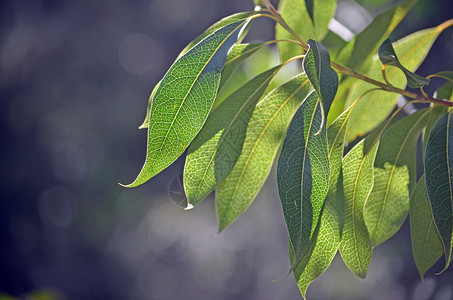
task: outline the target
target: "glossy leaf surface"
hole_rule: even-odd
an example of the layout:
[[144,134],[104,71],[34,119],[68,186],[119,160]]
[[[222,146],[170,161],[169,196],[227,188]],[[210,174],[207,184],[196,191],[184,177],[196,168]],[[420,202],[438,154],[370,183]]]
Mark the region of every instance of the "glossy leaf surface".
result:
[[444,250],[439,234],[433,220],[430,203],[428,197],[425,184],[425,176],[423,176],[417,184],[410,200],[410,225],[411,231],[412,249],[416,265],[422,279],[427,270],[440,258]]
[[160,83],[153,98],[149,119],[147,151],[146,160],[140,173],[134,181],[128,187],[138,186],[159,173],[179,157],[199,131],[205,122],[213,104],[220,81],[220,74],[229,51],[239,38],[243,29],[248,22],[243,20],[228,25],[219,29],[207,37],[178,59],[170,68]]
[[405,68],[400,62],[394,50],[390,39],[386,39],[379,48],[378,53],[379,58],[384,66],[389,65],[397,67],[402,70],[406,77],[408,86],[412,88],[416,88],[424,86],[429,84],[431,80],[410,71]]
[[278,162],[277,173],[277,179],[279,194],[291,244],[295,254],[295,259],[293,263],[297,263],[307,249],[309,242],[318,223],[322,206],[327,195],[329,184],[329,164],[326,127],[323,123],[322,106],[320,99],[314,90],[306,99],[294,116],[284,141]]
[[427,193],[430,201],[434,220],[444,245],[446,262],[444,270],[450,265],[452,251],[453,215],[453,120],[451,112],[442,116],[435,124],[430,133],[425,153],[425,173]]
[[279,148],[283,141],[286,131],[295,112],[312,88],[304,73],[295,77],[271,92],[257,104],[249,123],[241,155],[232,171],[228,176],[216,189],[216,206],[220,232],[228,226],[242,214],[250,205],[263,185],[268,176]]
[[329,161],[330,173],[329,188],[326,203],[321,216],[318,233],[310,242],[310,253],[306,253],[294,270],[294,274],[298,283],[299,289],[304,297],[309,284],[323,273],[329,267],[337,252],[340,241],[340,236],[343,229],[344,221],[344,203],[342,183],[342,178],[340,178],[346,124],[350,111],[349,109],[334,121],[327,131],[329,147]]
[[256,104],[281,66],[277,66],[257,76],[245,84],[221,103],[210,115],[203,128],[193,141],[189,149],[184,169],[184,188],[187,198],[189,206],[195,206],[207,197],[221,181],[226,178],[233,168],[241,152],[246,133],[247,126]]
[[309,48],[303,61],[303,67],[313,87],[321,99],[323,112],[326,118],[335,96],[338,86],[338,74],[330,67],[330,56],[326,48],[321,43],[312,40],[308,40]]

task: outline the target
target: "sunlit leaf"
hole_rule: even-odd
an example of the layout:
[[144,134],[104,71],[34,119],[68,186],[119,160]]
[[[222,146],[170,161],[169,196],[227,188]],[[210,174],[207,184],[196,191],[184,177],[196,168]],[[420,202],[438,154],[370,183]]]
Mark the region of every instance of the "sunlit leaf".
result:
[[[336,0],[310,0],[311,4],[312,18],[307,8],[305,0],[281,0],[279,4],[279,11],[283,18],[292,30],[301,37],[304,41],[308,41],[310,39],[321,40],[328,33],[328,23],[334,14],[336,6]],[[302,54],[303,50],[299,45],[292,43],[285,42],[278,44],[281,60],[284,61],[294,56]],[[278,24],[276,26],[276,39],[293,39],[295,38]]]
[[430,203],[428,197],[425,184],[425,176],[423,176],[417,184],[410,200],[410,221],[412,245],[413,253],[416,265],[422,279],[427,270],[440,258],[444,250],[439,234],[433,220]]
[[318,223],[322,206],[327,195],[329,184],[329,164],[326,127],[323,123],[323,112],[320,98],[314,90],[305,100],[294,116],[284,141],[278,162],[277,173],[278,190],[291,244],[295,254],[295,259],[293,263],[297,263],[307,249],[310,240]]
[[252,114],[256,104],[272,79],[281,68],[281,66],[277,66],[257,76],[245,84],[221,103],[209,116],[203,128],[193,141],[189,149],[184,169],[184,188],[187,198],[189,207],[199,204],[230,173],[240,155],[245,137],[248,123]]
[[402,70],[406,77],[408,86],[412,88],[418,88],[429,84],[431,80],[410,71],[405,68],[400,62],[394,50],[390,39],[386,39],[381,45],[378,50],[378,54],[379,58],[384,66],[388,65],[397,67]]
[[372,253],[371,243],[368,231],[366,227],[363,214],[364,206],[368,198],[373,186],[373,166],[378,146],[378,142],[368,144],[366,140],[362,140],[352,149],[347,154],[343,159],[343,182],[345,205],[345,222],[339,248],[342,258],[350,270],[362,278],[366,276],[368,267],[371,261]]
[[[177,59],[179,58],[192,48],[198,43],[209,35],[213,33],[217,30],[225,26],[238,21],[246,19],[257,13],[253,11],[251,12],[242,12],[231,15],[220,20],[212,25],[204,32],[192,41],[181,51],[177,57]],[[145,119],[139,129],[148,128],[149,124],[149,116],[152,104],[152,100],[154,95],[158,88],[161,81],[159,81],[154,88],[149,98]],[[221,86],[229,77],[230,74],[226,76],[222,75]],[[226,72],[227,75],[229,71],[233,72],[237,65]],[[249,22],[246,26],[248,26]],[[241,39],[241,37],[238,38]]]
[[238,68],[241,63],[265,45],[264,43],[258,43],[256,44],[242,44],[234,45],[228,54],[224,67],[221,73],[221,79],[219,87],[219,92],[222,88],[230,78],[234,71]]
[[415,187],[416,179],[416,152],[418,139],[431,114],[431,109],[424,109],[402,119],[397,122],[392,126],[382,135],[379,149],[376,155],[374,173],[374,182],[373,189],[366,203],[364,214],[365,222],[367,226],[373,246],[377,246],[395,234],[399,229],[403,223],[409,211],[409,196]]
[[412,0],[393,7],[377,15],[369,25],[353,39],[346,44],[339,52],[335,58],[335,61],[340,64],[344,65],[354,70],[363,72],[367,70],[369,66],[369,61],[373,55],[375,55],[379,46],[390,34],[401,21],[418,0]]
[[407,166],[397,167],[386,162],[383,168],[374,168],[374,180],[373,189],[367,200],[364,212],[364,216],[365,222],[369,231],[371,242],[374,247],[382,243],[398,231],[407,216],[409,209],[409,193],[408,188],[409,178]]
[[212,25],[196,38],[192,41],[182,50],[178,56],[178,58],[185,54],[187,52],[202,40],[213,33],[217,30],[230,24],[243,20],[247,19],[258,12],[254,11],[251,11],[249,12],[242,12],[231,15],[224,18],[223,18]]
[[428,195],[431,205],[434,221],[437,227],[444,246],[446,262],[444,270],[450,265],[452,251],[453,217],[453,137],[453,122],[452,113],[450,112],[441,117],[435,124],[430,133],[425,153],[425,166],[426,186]]
[[153,98],[159,86],[161,81],[159,81],[153,89],[151,94],[149,98],[147,107],[145,119],[142,124],[139,128],[140,129],[148,128],[149,126],[149,121]]
[[299,289],[304,297],[309,284],[323,273],[330,265],[337,252],[344,221],[344,203],[342,183],[344,181],[340,177],[346,124],[350,109],[349,109],[334,121],[327,131],[329,147],[330,170],[329,187],[326,203],[321,216],[318,233],[315,231],[315,237],[311,240],[309,249],[294,270],[294,274],[298,283]]
[[308,40],[309,48],[303,61],[303,65],[305,72],[314,88],[321,99],[323,112],[326,118],[336,93],[338,86],[338,75],[330,66],[330,57],[328,51],[321,43],[312,40]]
[[[358,136],[364,135],[370,131],[387,118],[396,105],[398,94],[381,91],[375,91],[366,95],[358,102],[351,115],[348,126],[347,137],[347,141],[352,141]],[[433,28],[419,31],[404,38],[398,41],[393,44],[394,49],[398,56],[401,63],[411,72],[415,71],[424,59],[437,37],[446,27],[442,24]],[[352,88],[347,101],[348,106],[366,91],[376,87],[364,81],[358,81]],[[399,88],[404,88],[406,84],[406,80],[397,68],[388,68],[386,74],[389,81],[395,86]],[[375,80],[382,81],[381,63],[378,57],[375,56],[366,75]]]
[[258,103],[250,119],[241,155],[232,171],[228,176],[216,189],[216,206],[220,232],[228,226],[242,214],[250,205],[263,185],[268,176],[279,148],[283,141],[286,131],[293,116],[297,109],[312,89],[308,79],[305,74],[301,74],[275,89]]
[[146,160],[141,171],[135,180],[128,187],[138,186],[157,174],[164,169],[180,156],[199,131],[205,122],[213,104],[220,81],[220,74],[229,51],[239,38],[247,20],[242,20],[222,27],[207,37],[178,59],[170,68],[160,83],[153,98],[149,119],[147,151]]

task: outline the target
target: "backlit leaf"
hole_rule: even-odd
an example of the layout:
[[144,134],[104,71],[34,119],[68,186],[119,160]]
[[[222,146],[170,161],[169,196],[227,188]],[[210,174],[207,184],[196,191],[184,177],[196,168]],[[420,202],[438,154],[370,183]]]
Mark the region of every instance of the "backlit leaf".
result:
[[281,66],[277,66],[257,76],[245,84],[221,103],[209,116],[203,128],[194,140],[189,148],[184,170],[184,187],[188,202],[189,207],[197,205],[207,196],[208,196],[221,181],[226,178],[233,168],[241,152],[246,133],[247,126],[256,104],[272,79],[281,68]]
[[391,43],[390,39],[386,39],[381,45],[378,50],[378,54],[379,58],[384,66],[388,65],[397,67],[402,70],[406,77],[408,86],[412,88],[416,88],[424,86],[429,84],[431,80],[419,75],[409,71],[400,63]]
[[403,223],[409,211],[409,196],[415,187],[416,181],[416,152],[418,139],[431,114],[431,109],[424,109],[402,119],[397,122],[392,126],[382,135],[379,149],[376,156],[374,172],[374,186],[365,206],[364,216],[373,246],[377,246],[395,234],[399,229]]
[[[336,0],[311,0],[308,7],[312,7],[312,14],[313,18],[311,17],[305,0],[281,0],[279,4],[279,11],[283,18],[291,29],[302,38],[302,40],[307,41],[310,39],[321,40],[328,33],[328,23],[333,16],[336,8]],[[285,42],[277,44],[282,62],[294,56],[300,55],[303,53],[303,49],[299,45],[292,43]],[[276,24],[276,39],[293,39],[295,38],[278,24]]]
[[[364,135],[370,131],[387,118],[396,105],[398,94],[381,91],[374,91],[366,95],[358,102],[351,115],[348,125],[347,140],[352,141],[358,136]],[[394,43],[394,49],[398,56],[401,63],[411,72],[415,71],[424,59],[437,37],[446,27],[442,24],[433,28],[419,31],[404,38]],[[347,101],[348,106],[366,91],[376,87],[363,81],[358,81],[353,85]],[[404,88],[406,84],[406,80],[397,68],[388,68],[386,74],[389,81],[395,86],[399,88]],[[375,56],[368,71],[367,76],[378,81],[382,81],[381,63],[376,55]]]
[[323,112],[326,118],[336,93],[338,86],[338,74],[330,67],[330,57],[328,51],[321,43],[312,40],[308,40],[309,48],[303,61],[304,70],[315,90],[321,99]]
[[283,141],[286,131],[293,116],[297,109],[312,89],[308,79],[304,73],[295,77],[271,92],[257,104],[249,123],[241,155],[232,171],[228,176],[216,189],[216,206],[219,225],[219,232],[223,230],[241,215],[250,205],[263,185],[268,176],[279,148]]
[[425,153],[425,166],[426,186],[428,195],[431,205],[434,221],[437,227],[444,246],[446,262],[444,270],[450,265],[452,251],[453,215],[453,135],[453,122],[452,113],[450,112],[441,117],[435,124],[430,133]]
[[362,278],[366,276],[368,267],[371,261],[372,253],[371,243],[368,231],[366,227],[363,214],[364,206],[368,198],[373,186],[373,166],[379,142],[370,143],[375,145],[368,145],[367,140],[361,140],[343,159],[343,184],[345,204],[345,222],[339,248],[342,258],[350,270]]
[[[192,48],[198,43],[209,35],[213,33],[217,30],[225,26],[238,21],[247,19],[258,12],[251,11],[253,12],[242,12],[231,15],[224,18],[220,20],[212,25],[204,32],[192,41],[181,51],[177,57],[177,59],[179,58]],[[145,119],[139,129],[148,128],[149,123],[149,115],[151,108],[152,100],[155,93],[161,81],[159,81],[154,88],[149,98],[147,110],[147,115],[146,113]],[[221,82],[227,80],[229,76],[223,76],[222,74],[222,78]],[[223,77],[227,77],[224,80]]]
[[441,239],[433,220],[430,203],[428,197],[425,184],[425,176],[423,176],[417,184],[410,200],[410,221],[412,245],[413,253],[416,265],[422,279],[423,279],[425,273],[441,256],[444,251]]
[[187,45],[181,52],[178,56],[178,58],[185,54],[188,51],[192,48],[198,43],[205,38],[213,33],[217,30],[223,27],[236,22],[239,21],[247,19],[257,13],[256,11],[252,11],[248,12],[242,12],[231,15],[224,18],[223,18],[212,25],[196,38]]
[[321,101],[317,94],[314,90],[305,100],[294,116],[284,141],[278,162],[277,173],[278,190],[291,244],[295,254],[295,265],[307,249],[310,240],[318,223],[322,206],[327,195],[329,184],[329,164],[326,127],[323,123],[323,113]]
[[373,21],[361,32],[353,39],[346,44],[339,52],[335,58],[336,62],[357,71],[367,71],[369,64],[368,62],[377,51],[379,46],[390,34],[406,15],[408,12],[418,0],[412,0],[393,7],[381,13],[373,19]]
[[228,54],[224,67],[221,73],[221,79],[219,87],[219,92],[237,68],[238,68],[240,64],[250,56],[260,49],[266,44],[262,43],[258,43],[256,44],[242,44],[234,45]]
[[370,235],[371,242],[374,247],[382,243],[398,231],[405,219],[409,210],[409,193],[408,188],[409,178],[407,166],[397,167],[386,162],[384,168],[374,168],[374,180],[373,189],[366,203],[364,213],[364,219]]
[[239,38],[247,20],[242,20],[222,27],[207,37],[178,59],[170,68],[160,83],[153,98],[149,119],[147,151],[146,160],[141,171],[135,180],[126,187],[138,186],[157,174],[164,169],[180,156],[199,131],[205,122],[213,104],[220,81],[220,74],[229,51]]

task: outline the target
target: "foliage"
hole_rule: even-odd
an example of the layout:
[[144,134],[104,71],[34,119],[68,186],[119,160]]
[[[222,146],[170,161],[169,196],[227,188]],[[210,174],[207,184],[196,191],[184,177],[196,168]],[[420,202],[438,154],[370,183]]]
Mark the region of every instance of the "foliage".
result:
[[[453,81],[453,71],[444,71],[424,77],[414,72],[425,58],[438,35],[453,24],[453,19],[433,28],[419,31],[393,43],[387,37],[417,1],[410,1],[384,11],[361,33],[338,49],[334,47],[328,25],[335,12],[336,1],[281,0],[278,12],[268,0],[254,2],[266,6],[251,12],[239,13],[219,21],[186,47],[151,94],[145,120],[140,128],[148,128],[147,159],[139,175],[128,187],[138,186],[165,169],[188,148],[184,172],[184,188],[187,198],[186,210],[198,205],[215,189],[219,233],[237,219],[250,205],[264,183],[278,154],[277,171],[278,190],[288,233],[291,265],[303,297],[309,284],[327,269],[338,250],[351,271],[364,279],[372,257],[373,249],[395,234],[409,215],[411,223],[412,245],[415,261],[421,276],[444,254],[445,260],[444,270],[450,265],[453,246],[453,121],[450,113],[452,90],[451,83],[440,88],[435,97],[426,94],[422,87],[430,84],[433,79]],[[282,63],[263,72],[244,84],[220,103],[216,98],[240,64],[259,49],[277,42]],[[276,21],[276,40],[258,44],[240,43],[253,19],[267,17]],[[303,71],[275,89],[268,89],[277,73],[290,62],[300,59]],[[424,176],[417,181],[417,145],[423,134]],[[423,109],[406,116],[403,107],[413,103],[428,103]],[[408,99],[404,105],[396,108],[396,98],[402,95]],[[420,93],[405,90],[406,86],[420,89]]]

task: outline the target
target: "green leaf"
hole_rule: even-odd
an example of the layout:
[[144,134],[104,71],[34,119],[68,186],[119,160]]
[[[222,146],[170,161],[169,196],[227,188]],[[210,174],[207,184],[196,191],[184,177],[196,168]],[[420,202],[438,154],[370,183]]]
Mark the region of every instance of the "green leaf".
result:
[[373,19],[373,21],[361,32],[344,46],[339,52],[335,58],[336,62],[357,71],[366,71],[369,66],[369,61],[373,55],[377,52],[379,46],[390,34],[406,15],[408,12],[418,0],[412,0],[393,7],[381,13]]
[[409,178],[407,166],[397,167],[394,165],[386,163],[383,168],[374,168],[374,180],[373,189],[365,205],[364,216],[365,222],[369,232],[372,246],[375,247],[385,241],[397,232],[406,218],[409,210],[409,193],[408,188]]
[[311,238],[318,223],[322,206],[327,195],[329,184],[329,168],[328,149],[326,127],[323,123],[323,116],[322,105],[317,93],[313,91],[304,101],[292,120],[283,143],[277,169],[277,179],[279,194],[291,244],[295,254],[294,265],[298,263],[308,246]]
[[[257,13],[252,11],[253,12],[242,12],[231,15],[220,20],[211,26],[204,32],[191,42],[181,51],[176,60],[182,56],[193,47],[202,40],[213,33],[217,30],[225,26],[238,21],[244,20]],[[149,124],[149,117],[153,99],[154,95],[158,88],[161,81],[159,81],[153,89],[148,102],[147,111],[145,119],[139,129],[148,128]],[[230,74],[225,76],[222,74],[221,86],[228,79]],[[237,66],[225,72],[228,74],[230,70],[232,74]],[[234,46],[232,50],[235,48]],[[225,79],[222,77],[226,77]]]
[[217,30],[221,28],[236,22],[245,20],[257,13],[256,11],[252,11],[248,12],[242,12],[231,15],[224,18],[223,18],[212,25],[196,38],[187,45],[180,53],[177,58],[181,57],[183,55],[186,53],[197,44],[205,38],[213,33]]
[[148,128],[149,126],[149,121],[152,104],[152,101],[157,90],[158,89],[161,82],[160,80],[155,86],[153,89],[148,101],[147,110],[146,114],[145,119],[142,124],[139,128],[140,129]]
[[310,244],[310,248],[305,258],[304,256],[294,270],[294,275],[297,281],[301,294],[305,298],[306,291],[310,283],[321,275],[330,265],[337,252],[340,241],[340,226],[339,228],[340,218],[335,206],[336,197],[329,197],[326,201],[326,203],[322,213],[319,225],[319,230],[314,239]]
[[444,84],[437,89],[436,94],[435,96],[438,98],[445,99],[453,101],[453,82],[448,82]]
[[349,269],[360,277],[365,278],[372,255],[371,241],[365,223],[363,213],[364,206],[368,198],[373,186],[373,166],[379,142],[375,142],[368,145],[367,140],[361,140],[343,159],[343,182],[345,205],[345,223],[339,248],[342,257]]
[[381,45],[378,50],[378,54],[379,58],[384,66],[389,65],[397,67],[402,70],[406,77],[408,86],[412,88],[418,88],[429,84],[431,80],[419,75],[409,71],[400,63],[391,43],[390,39],[386,39]]
[[256,44],[240,44],[233,46],[233,47],[228,54],[224,67],[221,73],[221,79],[219,87],[219,92],[230,78],[233,73],[239,66],[239,65],[258,50],[262,48],[266,44],[262,43],[258,43]]
[[431,109],[424,109],[402,119],[397,122],[392,126],[382,135],[379,149],[376,156],[374,172],[375,172],[374,183],[373,189],[365,205],[364,218],[370,235],[371,241],[373,246],[377,246],[395,234],[399,229],[406,218],[409,208],[409,196],[415,187],[416,181],[416,152],[418,139],[422,131],[431,115]]
[[435,124],[430,133],[425,153],[425,165],[426,187],[432,209],[433,217],[443,243],[445,251],[444,251],[446,262],[444,269],[448,268],[451,261],[452,248],[453,220],[453,176],[453,124],[452,113],[450,112],[441,117]]
[[294,270],[294,274],[303,297],[305,297],[306,290],[311,282],[318,277],[328,268],[336,254],[340,241],[340,236],[343,229],[344,221],[344,201],[342,184],[343,180],[340,177],[343,152],[346,124],[350,110],[350,108],[334,121],[327,131],[329,145],[330,175],[329,189],[325,206],[322,212],[318,232],[315,232],[313,239],[311,240],[309,249]]
[[297,109],[312,89],[310,84],[305,74],[300,74],[281,86],[275,89],[258,103],[250,119],[242,151],[236,164],[229,176],[216,188],[216,206],[219,225],[219,233],[239,217],[251,204],[267,178],[279,148],[283,141],[286,131],[293,116]]
[[434,77],[438,77],[449,80],[449,81],[453,81],[453,71],[442,71],[444,72],[439,72],[430,76]]
[[448,107],[447,107],[443,105],[435,105],[432,109],[430,114],[426,123],[426,126],[423,131],[423,154],[425,150],[431,130],[439,118],[443,115],[448,112]]
[[[281,0],[279,4],[279,11],[283,18],[291,29],[305,41],[309,39],[321,40],[328,33],[328,23],[333,16],[336,8],[336,0],[316,0],[308,1],[313,4],[309,6],[313,17],[311,17],[305,0]],[[298,45],[293,43],[283,42],[278,44],[279,53],[282,61],[286,61],[286,60],[303,53],[303,49]],[[294,39],[294,37],[278,24],[276,26],[276,39]]]
[[309,49],[308,50],[303,61],[304,70],[315,90],[321,99],[322,103],[322,107],[326,120],[331,105],[335,96],[338,86],[338,75],[330,66],[330,57],[328,51],[321,43],[312,40],[308,40]]
[[337,92],[329,111],[327,123],[328,126],[344,112],[347,98],[352,86],[355,81],[356,80],[352,77],[347,77],[342,80],[339,84]]
[[[375,91],[367,94],[358,102],[352,113],[348,124],[347,135],[347,141],[352,141],[358,136],[364,135],[374,128],[389,116],[395,106],[398,95],[394,93],[390,93],[382,91]],[[416,32],[394,43],[393,45],[401,63],[410,71],[414,72],[423,61],[435,40],[445,27],[442,24],[437,27]],[[346,104],[349,105],[365,92],[376,86],[363,81],[357,81],[352,87]],[[400,75],[398,68],[389,68],[386,73],[388,80],[395,86],[399,88],[404,88],[407,79]],[[378,57],[375,56],[366,75],[371,78],[380,81],[382,80],[381,63]]]
[[213,104],[220,81],[220,74],[226,59],[228,52],[241,35],[242,29],[247,25],[247,20],[242,20],[222,27],[207,37],[178,59],[170,68],[162,80],[153,98],[149,119],[147,151],[146,160],[141,171],[135,180],[126,187],[132,187],[140,185],[163,170],[179,157],[199,131],[205,122]]
[[417,184],[410,200],[410,221],[412,245],[413,253],[416,265],[422,279],[427,270],[440,258],[444,250],[439,234],[433,220],[430,203],[428,197],[425,184],[425,176],[423,176]]
[[281,65],[273,68],[257,76],[245,84],[220,104],[209,116],[203,128],[193,141],[189,149],[184,170],[184,188],[188,202],[188,207],[192,207],[198,204],[208,196],[221,181],[226,178],[233,168],[241,152],[246,133],[247,126],[256,104],[268,86],[270,82],[282,67]]

